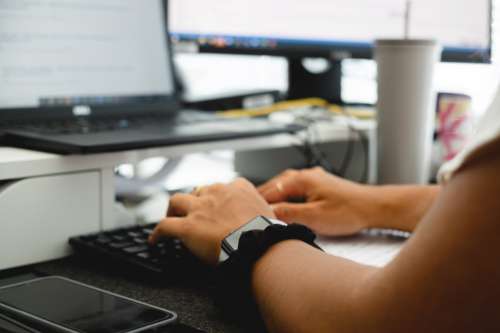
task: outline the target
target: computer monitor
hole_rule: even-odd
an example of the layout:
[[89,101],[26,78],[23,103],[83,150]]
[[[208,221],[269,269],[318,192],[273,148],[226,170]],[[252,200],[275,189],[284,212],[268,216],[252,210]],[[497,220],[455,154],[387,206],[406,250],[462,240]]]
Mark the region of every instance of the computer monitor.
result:
[[165,0],[105,0],[81,0],[63,1],[41,0],[33,1],[1,0],[0,5],[0,120],[6,115],[28,115],[32,118],[68,114],[74,112],[100,114],[157,111],[163,110],[175,103],[175,85],[168,41]]
[[[314,94],[338,102],[341,98],[341,60],[348,58],[371,58],[375,38],[433,38],[439,40],[444,49],[442,57],[443,61],[464,62],[489,62],[491,58],[491,38],[492,4],[490,0],[276,0],[169,0],[171,39],[176,43],[193,43],[203,52],[277,55],[289,57],[289,91],[290,97],[304,97]],[[301,60],[305,57],[322,57],[331,61],[332,67],[321,76],[304,71]]]

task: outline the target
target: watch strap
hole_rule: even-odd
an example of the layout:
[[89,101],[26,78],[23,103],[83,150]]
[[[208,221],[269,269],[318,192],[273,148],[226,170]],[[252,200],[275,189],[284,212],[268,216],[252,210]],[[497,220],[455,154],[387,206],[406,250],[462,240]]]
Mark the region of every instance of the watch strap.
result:
[[267,250],[277,243],[288,240],[300,240],[320,250],[322,249],[314,243],[316,236],[310,229],[303,225],[293,224],[288,226],[280,224],[274,224],[269,226],[264,230],[256,230],[248,231],[242,234],[239,240],[238,250],[230,254],[228,259],[219,265],[216,272],[216,278],[214,292],[214,298],[217,304],[229,318],[237,319],[237,321],[245,320],[245,324],[253,323],[252,332],[259,332],[264,326],[256,304],[254,300],[251,285],[252,270],[258,259],[264,255]]
[[[230,247],[229,243],[233,243],[228,241],[233,235],[237,234],[243,230],[263,230],[269,226],[275,224],[282,225],[286,226],[286,223],[278,220],[265,217],[261,216],[258,216],[229,235],[224,239],[221,245],[221,250],[219,255],[218,262],[221,263],[227,260],[232,252],[238,249],[238,244],[234,245],[235,249],[234,250],[231,245]],[[233,242],[239,243],[239,238]],[[265,223],[263,226],[263,222]]]

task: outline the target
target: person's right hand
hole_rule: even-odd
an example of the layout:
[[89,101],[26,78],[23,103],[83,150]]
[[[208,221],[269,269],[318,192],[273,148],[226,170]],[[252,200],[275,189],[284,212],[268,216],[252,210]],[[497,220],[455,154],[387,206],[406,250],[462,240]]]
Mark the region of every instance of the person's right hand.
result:
[[[332,175],[319,168],[304,170],[288,170],[258,188],[261,195],[273,206],[275,215],[282,221],[288,223],[298,223],[306,225],[319,234],[327,236],[342,236],[354,234],[368,227],[367,205],[371,204],[369,195],[371,191],[369,186],[354,183]],[[298,199],[302,199],[305,203],[292,203]]]

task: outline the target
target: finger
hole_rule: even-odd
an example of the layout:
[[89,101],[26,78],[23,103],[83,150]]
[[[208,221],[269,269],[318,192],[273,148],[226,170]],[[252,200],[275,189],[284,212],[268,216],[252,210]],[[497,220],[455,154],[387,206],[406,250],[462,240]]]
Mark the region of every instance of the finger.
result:
[[294,223],[307,224],[313,220],[315,210],[315,206],[313,203],[299,204],[284,203],[281,203],[273,205],[274,212],[278,220],[287,223]]
[[199,197],[216,194],[217,193],[224,191],[227,187],[227,185],[225,184],[220,183],[216,183],[208,186],[204,186],[199,189],[198,194]]
[[220,183],[216,183],[211,185],[197,186],[191,194],[192,195],[196,197],[201,197],[209,194],[224,186],[225,185]]
[[194,196],[200,196],[204,186],[197,186],[190,194]]
[[251,183],[248,179],[241,177],[237,178],[230,184],[232,184],[240,187],[255,188],[254,184]]
[[265,183],[257,187],[258,191],[261,193],[263,193],[267,191],[276,186],[277,183],[281,181],[285,178],[292,177],[293,177],[299,172],[296,170],[287,170],[274,177]]
[[244,178],[238,178],[229,185],[237,189],[240,191],[244,191],[248,194],[254,194],[258,196],[261,200],[261,197],[256,188],[254,184],[251,183],[251,182]]
[[307,189],[304,183],[298,175],[293,177],[284,177],[278,182],[273,186],[269,188],[261,194],[267,202],[272,204],[275,203],[286,201],[291,198],[302,198],[306,197]]
[[158,224],[149,237],[148,242],[151,244],[156,244],[160,238],[165,237],[173,237],[182,238],[183,231],[184,227],[184,219],[180,218],[171,217],[163,220]]
[[175,194],[170,200],[167,212],[167,217],[178,217],[187,216],[189,213],[193,204],[196,199],[193,195],[187,194]]

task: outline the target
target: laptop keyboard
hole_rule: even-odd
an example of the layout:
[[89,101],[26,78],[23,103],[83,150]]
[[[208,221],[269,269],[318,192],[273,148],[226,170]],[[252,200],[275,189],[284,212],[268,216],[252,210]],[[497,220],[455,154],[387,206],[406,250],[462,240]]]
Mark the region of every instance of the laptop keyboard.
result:
[[79,118],[67,120],[53,120],[30,122],[10,123],[0,124],[0,128],[6,128],[10,130],[22,130],[44,134],[56,135],[59,134],[90,134],[100,132],[123,130],[138,128],[155,124],[166,124],[173,126],[211,121],[219,119],[213,113],[190,110],[183,110],[182,112],[172,115],[147,115],[113,118]]
[[92,257],[92,258],[101,262],[108,262],[111,264],[126,265],[140,272],[163,278],[167,277],[174,278],[190,275],[195,271],[202,271],[208,269],[200,261],[185,248],[179,239],[174,238],[164,239],[154,246],[148,244],[147,239],[157,224],[148,224],[148,225],[128,227],[105,232],[101,232],[93,234],[74,237],[69,240],[70,245],[72,246],[76,253]]
[[90,134],[100,132],[121,130],[133,128],[136,128],[154,123],[170,121],[174,122],[176,118],[154,117],[133,117],[129,118],[94,119],[60,120],[40,122],[24,123],[9,126],[10,129],[23,130],[44,134]]

